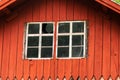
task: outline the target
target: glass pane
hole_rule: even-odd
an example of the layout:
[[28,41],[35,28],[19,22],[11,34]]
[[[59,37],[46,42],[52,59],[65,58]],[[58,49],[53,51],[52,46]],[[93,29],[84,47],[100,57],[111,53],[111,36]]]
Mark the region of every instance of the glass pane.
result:
[[41,58],[51,58],[52,56],[52,48],[42,48],[41,51]]
[[72,28],[73,32],[84,32],[84,22],[73,22],[73,30]]
[[39,37],[28,37],[28,46],[38,46],[39,44]]
[[57,57],[62,57],[60,58],[65,57],[69,57],[69,47],[59,47],[57,53],[58,53]]
[[52,46],[53,42],[53,36],[42,36],[42,46]]
[[72,47],[72,57],[83,57],[83,47]]
[[38,48],[28,48],[27,51],[27,58],[38,58]]
[[84,36],[82,35],[73,35],[72,38],[72,45],[84,45]]
[[39,34],[39,24],[29,24],[28,33],[29,34]]
[[58,36],[58,46],[68,46],[69,44],[69,36]]
[[58,33],[69,33],[70,31],[70,24],[68,23],[59,23],[59,26]]
[[42,26],[42,33],[44,34],[48,34],[53,33],[53,23],[43,23]]

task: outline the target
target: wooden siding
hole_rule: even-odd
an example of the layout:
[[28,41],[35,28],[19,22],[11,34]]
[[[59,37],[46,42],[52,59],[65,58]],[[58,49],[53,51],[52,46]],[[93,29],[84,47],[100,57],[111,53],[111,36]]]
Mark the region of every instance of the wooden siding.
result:
[[[75,80],[79,79],[83,80],[87,78],[87,79],[91,80],[93,78],[97,80],[101,78],[101,79],[104,78],[106,80],[109,78],[111,78],[114,80],[118,78],[120,74],[120,33],[119,29],[120,29],[118,20],[114,17],[111,18],[100,10],[101,9],[97,9],[90,4],[84,2],[80,0],[34,0],[36,1],[31,0],[30,1],[21,6],[17,11],[18,11],[18,16],[8,22],[0,22],[0,76],[2,80],[11,79],[9,80],[15,79],[19,80],[23,79],[25,80],[32,79],[30,80],[38,79],[38,80],[42,79],[46,80],[50,79],[54,80],[57,79],[61,80],[64,79],[68,80],[73,78]],[[56,22],[59,21],[65,21],[68,20],[66,21],[72,20],[70,21],[79,20],[87,20],[88,24],[88,54],[87,58],[79,59],[57,59],[54,57],[54,59],[48,60],[24,60],[23,57],[23,51],[25,24],[27,22],[36,22],[34,21],[40,22],[44,22],[51,21],[55,22],[55,27],[56,25],[57,26]],[[56,48],[56,42],[53,47]],[[56,50],[53,51],[56,52]],[[56,54],[53,55],[55,56]]]

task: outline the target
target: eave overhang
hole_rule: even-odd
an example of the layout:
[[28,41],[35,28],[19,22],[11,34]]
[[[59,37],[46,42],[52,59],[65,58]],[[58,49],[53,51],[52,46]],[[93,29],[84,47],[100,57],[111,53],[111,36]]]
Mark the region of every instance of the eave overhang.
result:
[[96,0],[97,2],[107,7],[120,14],[120,5],[118,4],[117,4],[111,0]]
[[1,10],[15,2],[17,0],[1,0],[0,3],[0,10]]

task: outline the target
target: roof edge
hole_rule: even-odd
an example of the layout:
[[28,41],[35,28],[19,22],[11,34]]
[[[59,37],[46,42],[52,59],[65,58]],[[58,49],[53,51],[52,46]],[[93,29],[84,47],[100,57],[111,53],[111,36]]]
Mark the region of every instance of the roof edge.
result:
[[16,1],[17,0],[11,0],[6,2],[0,6],[0,10],[1,10],[8,6]]
[[120,6],[117,4],[116,4],[113,2],[109,0],[97,0],[95,1],[107,7],[120,14]]

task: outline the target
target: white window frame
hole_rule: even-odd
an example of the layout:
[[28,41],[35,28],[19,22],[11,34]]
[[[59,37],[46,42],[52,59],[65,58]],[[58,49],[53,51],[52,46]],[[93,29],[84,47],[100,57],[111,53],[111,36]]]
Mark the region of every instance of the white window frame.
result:
[[[55,23],[53,22],[28,22],[25,27],[26,28],[25,31],[26,29],[25,33],[25,37],[24,40],[25,38],[24,42],[25,40],[24,45],[24,59],[33,59],[31,60],[38,59],[53,59],[54,55],[54,34],[55,30],[54,32],[55,27]],[[27,55],[27,51],[28,45],[27,47],[28,43],[28,37],[30,36],[39,36],[39,40],[38,51],[38,58],[28,58]],[[53,36],[53,43],[51,47],[52,49],[52,57],[44,58],[41,57],[41,48],[42,48],[41,44],[42,36]],[[51,34],[42,34],[42,24],[45,23],[52,23],[53,25],[53,33]],[[28,34],[28,29],[29,25],[28,27],[29,24],[39,24],[40,25],[39,28],[40,26],[39,30],[39,34]],[[46,47],[48,47],[47,45]]]
[[[32,60],[36,59],[34,60],[43,59],[53,59],[55,57],[57,59],[76,59],[85,58],[87,55],[87,22],[85,21],[60,21],[56,22],[57,25],[55,26],[55,22],[31,22],[26,23],[25,28],[24,44],[23,51],[24,49],[23,54],[23,59],[28,59]],[[83,52],[83,56],[81,57],[72,57],[72,35],[84,35],[84,41]],[[40,54],[41,50],[41,42],[42,38],[41,37],[44,36],[53,36],[53,40],[53,45],[51,46],[52,48],[52,57],[45,58],[41,58],[41,52]],[[69,41],[69,47],[68,45],[69,49],[69,55],[71,56],[67,57],[57,57],[58,55],[57,50],[58,52],[58,36],[61,35],[65,36],[65,35],[67,36],[68,35],[70,38],[69,39],[70,43]],[[27,50],[28,46],[27,48],[28,42],[28,36],[39,36],[39,40],[38,51],[38,58],[31,58],[27,57]],[[72,23],[74,22],[84,22],[84,32],[82,33],[72,33]],[[42,32],[42,29],[41,30],[40,28],[42,28],[42,25],[44,23],[52,23],[53,25],[53,33],[51,34],[44,34],[40,33]],[[59,23],[70,23],[70,33],[67,33],[68,34],[66,35],[66,33],[59,33],[58,32]],[[28,34],[28,25],[30,24],[39,24],[40,26],[40,27],[39,30],[39,34]],[[54,49],[56,49],[56,52],[54,52]],[[56,43],[56,45],[54,45],[55,43]],[[47,48],[49,47],[47,46],[46,46]],[[56,54],[56,56],[53,55]],[[57,31],[54,30],[56,29]],[[56,26],[57,28],[55,28]],[[55,38],[56,40],[54,40]],[[57,42],[55,42],[54,41],[55,41]]]
[[[57,38],[56,43],[57,41],[56,46],[56,58],[59,59],[76,59],[85,58],[86,57],[87,47],[87,25],[86,21],[61,21],[57,22],[57,31],[56,40]],[[83,52],[83,56],[81,57],[72,57],[72,35],[84,35],[84,41]],[[70,38],[69,39],[70,43],[69,41],[69,57],[57,57],[58,55],[57,51],[58,53],[58,36],[61,35],[65,36],[66,35],[67,36],[68,34]],[[82,33],[72,33],[72,23],[74,22],[84,22],[84,32]],[[59,25],[59,23],[70,23],[70,33],[58,33]]]

